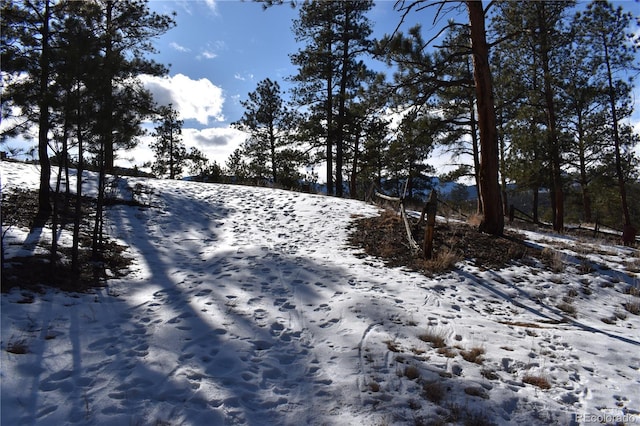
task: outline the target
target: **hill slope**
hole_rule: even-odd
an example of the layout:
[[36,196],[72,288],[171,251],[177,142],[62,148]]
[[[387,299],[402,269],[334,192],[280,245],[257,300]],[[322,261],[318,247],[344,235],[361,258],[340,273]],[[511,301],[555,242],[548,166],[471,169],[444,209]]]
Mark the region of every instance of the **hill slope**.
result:
[[[529,232],[526,239],[538,247],[552,247],[560,266],[554,271],[530,260],[498,270],[487,270],[469,261],[460,263],[455,271],[431,278],[409,270],[385,267],[382,261],[346,246],[354,215],[375,216],[378,209],[360,202],[261,188],[127,178],[128,186],[139,184],[152,190],[150,209],[118,205],[107,210],[107,233],[124,245],[134,260],[128,275],[86,295],[49,290],[39,295],[17,289],[2,295],[1,424],[190,425],[217,424],[361,424],[365,425],[457,423],[492,424],[564,424],[605,415],[613,422],[625,415],[639,421],[640,354],[640,317],[624,308],[638,305],[638,252],[628,248]],[[36,167],[1,162],[3,193],[17,187],[38,187]],[[27,230],[11,228],[5,238],[15,252]]]

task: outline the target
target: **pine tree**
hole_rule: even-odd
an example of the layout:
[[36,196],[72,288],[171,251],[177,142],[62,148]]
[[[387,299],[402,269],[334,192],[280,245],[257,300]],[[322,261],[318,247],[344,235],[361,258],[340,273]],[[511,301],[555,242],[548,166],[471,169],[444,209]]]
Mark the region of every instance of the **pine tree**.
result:
[[[498,178],[499,160],[498,139],[491,70],[489,63],[489,45],[487,41],[485,22],[485,12],[482,1],[465,1],[469,19],[470,48],[473,61],[473,83],[477,102],[479,141],[480,141],[479,186],[482,217],[479,229],[483,232],[495,235],[502,235],[504,227],[504,219],[501,202],[501,196]],[[420,105],[426,105],[440,88],[451,86],[457,86],[468,83],[468,78],[449,80],[441,77],[439,65],[426,49],[434,39],[424,43],[420,35],[420,27],[415,27],[410,30],[410,37],[404,37],[400,34],[384,40],[382,45],[391,51],[390,62],[399,64],[400,72],[406,73],[399,88],[408,92],[415,89],[416,95],[407,98]],[[411,11],[431,7],[437,10],[435,23],[439,16],[450,9],[446,1],[416,0],[399,3],[404,19]],[[446,27],[460,25],[450,21]]]
[[256,177],[270,176],[274,184],[279,184],[283,178],[284,169],[289,167],[283,156],[283,149],[292,147],[292,129],[295,117],[293,112],[286,107],[282,98],[279,84],[267,78],[258,83],[256,90],[250,93],[247,100],[241,101],[241,105],[245,108],[245,112],[239,121],[231,124],[236,128],[249,134],[248,138],[243,145],[243,153],[249,159]]
[[[2,56],[3,80],[5,75],[9,78],[9,83],[3,93],[3,118],[7,116],[8,106],[20,107],[29,120],[38,124],[38,158],[41,169],[38,197],[38,213],[35,226],[43,226],[52,212],[52,206],[50,200],[50,185],[51,167],[48,148],[49,139],[49,131],[51,127],[50,113],[54,100],[50,87],[54,72],[52,68],[52,46],[53,42],[52,23],[54,19],[54,3],[50,0],[40,0],[31,2],[2,1]],[[14,129],[15,132],[27,130],[27,125]]]
[[[520,58],[509,63],[514,67],[512,77],[525,76],[516,82],[517,88],[515,92],[521,92],[524,104],[534,108],[530,117],[537,117],[536,109],[544,114],[543,124],[545,128],[544,143],[535,146],[536,155],[542,154],[550,172],[550,180],[553,229],[561,233],[564,228],[564,202],[565,170],[563,137],[560,125],[562,121],[562,112],[558,104],[558,96],[562,88],[561,63],[568,58],[568,47],[571,43],[570,32],[565,24],[565,14],[573,6],[574,2],[505,2],[500,4],[500,9],[494,21],[500,34],[515,34],[510,42],[500,45],[501,57]],[[527,120],[531,127],[539,124]]]
[[630,32],[630,25],[633,21],[633,16],[629,13],[624,13],[621,7],[615,8],[609,3],[605,1],[595,1],[590,3],[584,14],[578,21],[578,27],[584,44],[591,47],[590,51],[597,70],[596,78],[604,87],[608,105],[608,125],[613,143],[612,147],[617,181],[620,197],[623,225],[627,233],[634,235],[626,192],[626,178],[623,166],[622,143],[620,131],[620,122],[629,112],[628,105],[631,92],[631,85],[624,80],[625,73],[631,70],[635,58],[636,46],[633,42],[633,36]]
[[305,131],[323,141],[325,155],[323,159],[327,165],[327,194],[334,194],[334,148],[335,150],[335,193],[339,196],[343,196],[343,170],[345,154],[345,141],[349,101],[356,95],[358,87],[367,74],[366,67],[359,57],[366,53],[371,43],[368,38],[371,33],[371,25],[365,14],[373,5],[372,0],[338,1],[306,1],[301,6],[299,19],[294,22],[294,32],[297,41],[306,43],[305,47],[291,57],[292,63],[299,67],[298,74],[291,79],[298,84],[294,90],[294,96],[298,103],[309,108],[310,114],[323,124],[320,129],[314,124]]
[[160,107],[158,112],[159,124],[156,126],[152,135],[157,139],[149,145],[155,154],[155,161],[152,165],[152,172],[159,177],[167,177],[170,179],[176,179],[180,176],[187,159],[187,152],[184,144],[181,138],[183,121],[178,119],[178,113],[171,104]]

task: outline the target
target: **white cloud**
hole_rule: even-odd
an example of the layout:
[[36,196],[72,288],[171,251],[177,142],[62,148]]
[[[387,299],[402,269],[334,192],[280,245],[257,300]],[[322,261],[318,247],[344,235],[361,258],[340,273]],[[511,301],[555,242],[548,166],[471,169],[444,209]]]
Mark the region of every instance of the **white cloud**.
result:
[[243,75],[239,73],[235,73],[234,76],[235,79],[241,81],[248,81],[246,80],[252,81],[254,80],[254,76],[252,73],[248,73],[244,75]]
[[177,51],[184,52],[190,52],[190,49],[179,44],[175,42],[171,42],[169,45],[171,48]]
[[182,138],[187,148],[194,146],[200,150],[210,161],[214,161],[223,167],[231,154],[245,141],[247,135],[239,130],[229,127],[216,127],[218,128],[196,129],[182,129]]
[[222,110],[224,99],[222,88],[216,86],[209,80],[205,78],[194,80],[182,74],[177,74],[170,77],[157,77],[146,75],[139,76],[144,85],[153,95],[155,100],[161,105],[172,104],[179,114],[179,118],[183,120],[194,119],[206,126],[211,121],[224,121]]
[[198,59],[204,58],[205,59],[213,59],[217,57],[217,54],[213,52],[206,50],[205,49],[198,57]]
[[210,41],[206,43],[206,46],[197,57],[198,60],[205,59],[213,59],[218,56],[218,52],[227,48],[226,42],[219,40],[214,41]]
[[197,129],[190,128],[183,129],[182,134],[185,145],[188,150],[192,145],[203,152],[210,161],[215,161],[223,167],[229,155],[246,140],[246,134],[236,129],[229,127]]
[[208,8],[215,14],[217,14],[217,4],[216,0],[205,0],[205,2]]
[[[246,138],[246,134],[238,130],[228,127],[221,128],[207,128],[203,129],[185,128],[182,129],[182,140],[187,150],[194,146],[201,151],[210,162],[215,162],[222,166],[224,166],[229,156]],[[116,164],[123,167],[132,167],[136,164],[140,169],[145,162],[154,162],[154,153],[150,148],[150,144],[153,140],[153,136],[147,135],[141,138],[141,143],[131,150],[126,152],[121,152]],[[148,169],[142,169],[146,171],[151,171]]]
[[200,148],[212,148],[216,147],[220,148],[238,144],[244,140],[246,136],[245,133],[230,127],[225,127],[223,128],[217,128],[195,129],[191,128],[187,129],[183,129],[183,137],[192,140]]

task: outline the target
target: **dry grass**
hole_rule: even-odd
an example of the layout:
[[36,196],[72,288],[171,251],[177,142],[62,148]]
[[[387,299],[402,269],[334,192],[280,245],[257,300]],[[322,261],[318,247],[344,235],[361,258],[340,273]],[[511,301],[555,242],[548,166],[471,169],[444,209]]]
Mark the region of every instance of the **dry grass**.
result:
[[482,215],[475,213],[469,216],[468,215],[467,223],[473,227],[477,227],[481,224],[483,217]]
[[442,383],[438,381],[432,382],[426,382],[422,384],[424,398],[432,402],[437,403],[441,402],[444,398],[446,393],[446,387]]
[[629,299],[626,303],[623,304],[623,306],[627,312],[628,312],[635,315],[640,315],[640,301],[636,299],[637,300],[633,300]]
[[483,388],[470,386],[471,387],[466,387],[464,390],[465,394],[472,396],[479,397],[484,399],[488,399],[490,397],[487,393]]
[[525,375],[522,379],[522,383],[530,384],[544,390],[547,390],[551,388],[551,384],[547,378],[543,376],[529,375]]
[[379,392],[381,388],[379,384],[375,381],[372,381],[368,383],[368,387],[370,391],[375,393]]
[[640,273],[640,257],[637,257],[630,260],[631,261],[624,262],[625,269],[629,272],[632,273]]
[[14,354],[29,354],[29,347],[25,339],[19,339],[17,340],[13,340],[8,343],[5,351]]
[[437,251],[433,259],[427,260],[425,262],[425,268],[429,271],[435,273],[440,273],[448,271],[454,269],[456,264],[464,260],[464,256],[460,253],[449,247],[447,247],[442,250]]
[[465,351],[460,351],[460,354],[464,360],[481,365],[484,361],[483,356],[485,353],[485,349],[481,347],[474,347],[469,350]]
[[636,285],[629,285],[625,290],[625,294],[632,295],[630,296],[640,297],[640,287],[637,283]]
[[428,331],[418,336],[419,339],[423,341],[431,344],[433,348],[442,348],[446,347],[446,335],[444,331],[426,330]]
[[555,273],[559,273],[563,272],[565,267],[564,262],[564,255],[560,252],[545,246],[541,253],[542,258],[545,264]]
[[409,379],[410,380],[414,380],[419,378],[420,376],[420,371],[416,366],[410,365],[405,367],[403,375]]
[[443,347],[437,349],[437,353],[444,356],[448,358],[455,358],[456,354],[457,355],[453,349],[449,347]]
[[401,350],[398,346],[396,342],[391,340],[388,340],[384,342],[387,346],[387,349],[391,352],[396,352],[394,353],[401,352]]
[[577,310],[575,306],[570,303],[568,303],[565,301],[557,305],[558,310],[559,309],[568,315],[574,317],[576,317],[577,313]]

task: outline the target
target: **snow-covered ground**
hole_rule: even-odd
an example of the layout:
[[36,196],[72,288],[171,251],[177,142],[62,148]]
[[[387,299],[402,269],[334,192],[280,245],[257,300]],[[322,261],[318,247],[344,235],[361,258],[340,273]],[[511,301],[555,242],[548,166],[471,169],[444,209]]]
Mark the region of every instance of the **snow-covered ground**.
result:
[[[390,268],[346,244],[350,223],[358,216],[375,216],[379,210],[362,202],[264,188],[125,178],[130,187],[138,183],[153,190],[150,209],[116,205],[107,211],[107,233],[128,248],[127,254],[135,259],[129,275],[87,295],[50,290],[33,296],[16,289],[1,297],[1,425],[92,425],[364,425],[427,424],[537,424],[640,423],[640,317],[624,309],[639,302],[631,286],[640,287],[638,250],[556,235],[526,232],[527,239],[537,246],[553,248],[563,265],[553,270],[530,260],[498,270],[486,270],[462,261],[454,272],[431,278],[402,268]],[[34,166],[0,162],[3,192],[15,187],[37,188],[38,172]],[[18,252],[27,230],[11,227],[4,238],[9,254]],[[23,342],[29,353],[15,354],[6,349]],[[439,350],[429,342],[435,335],[445,342]],[[550,385],[547,390],[527,382]],[[564,313],[574,307],[575,318]]]

